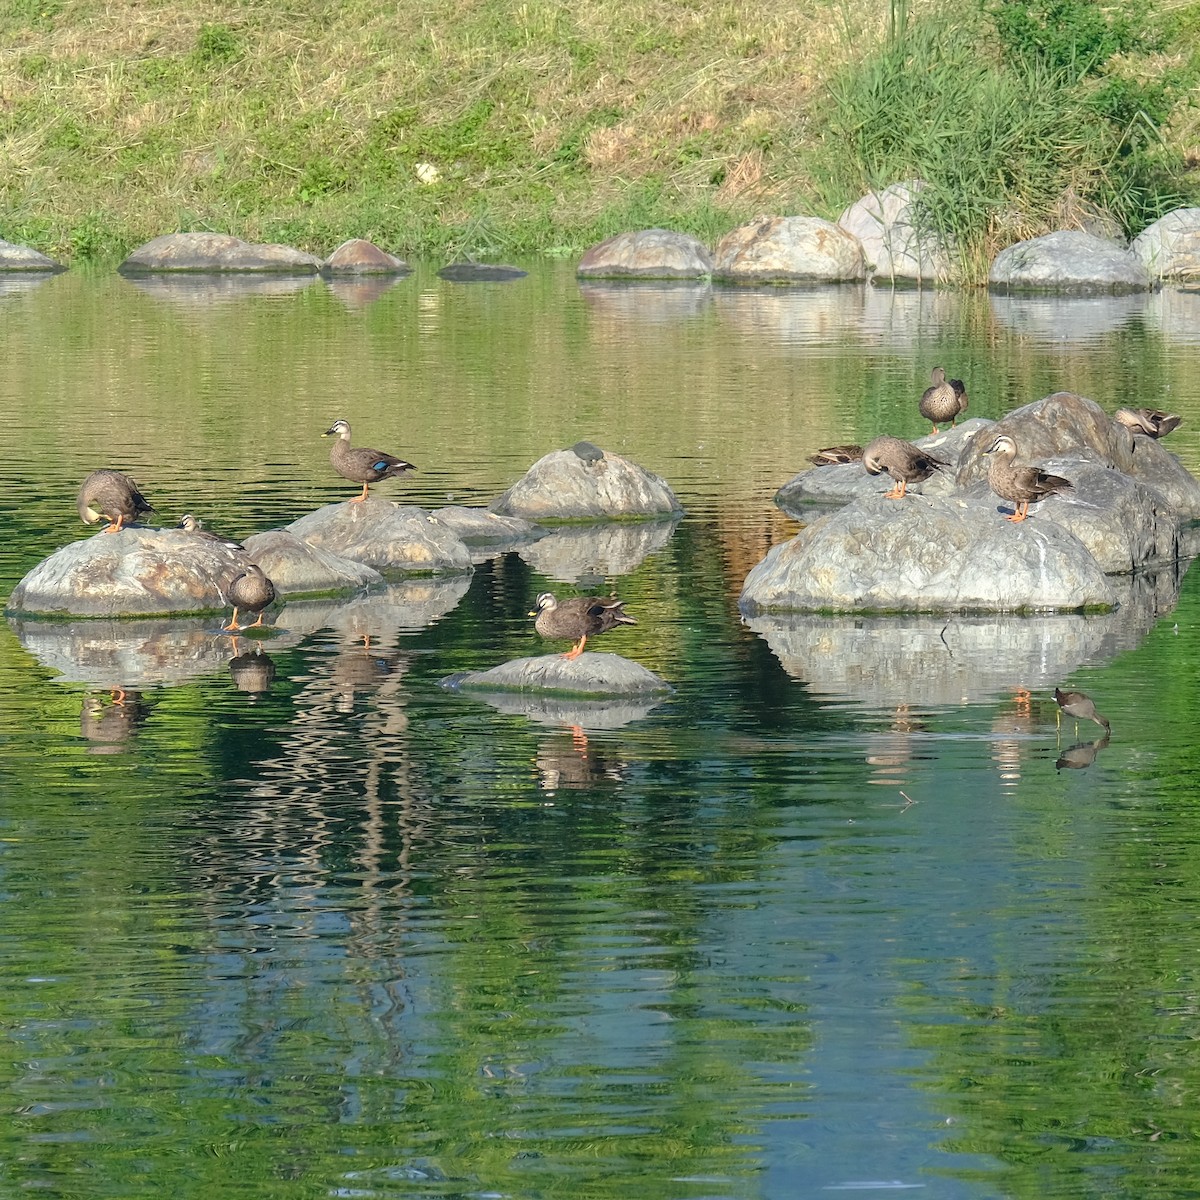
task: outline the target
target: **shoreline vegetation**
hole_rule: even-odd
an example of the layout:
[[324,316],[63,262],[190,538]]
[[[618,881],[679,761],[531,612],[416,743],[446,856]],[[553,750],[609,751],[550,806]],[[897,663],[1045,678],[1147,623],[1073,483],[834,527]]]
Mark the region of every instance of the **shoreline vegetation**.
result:
[[935,5],[855,0],[770,11],[737,4],[592,0],[569,8],[539,0],[399,7],[386,13],[364,0],[302,10],[265,1],[245,9],[146,7],[124,0],[11,0],[0,9],[0,235],[72,264],[117,262],[136,245],[168,232],[205,229],[326,254],[348,237],[364,237],[402,256],[451,259],[573,255],[617,232],[665,225],[707,242],[762,213],[833,218],[867,190],[918,175],[926,181],[921,214],[959,252],[958,279],[978,283],[1000,247],[1056,228],[1082,227],[1128,237],[1173,208],[1200,202],[1200,1],[1133,10],[1081,0],[952,0]]

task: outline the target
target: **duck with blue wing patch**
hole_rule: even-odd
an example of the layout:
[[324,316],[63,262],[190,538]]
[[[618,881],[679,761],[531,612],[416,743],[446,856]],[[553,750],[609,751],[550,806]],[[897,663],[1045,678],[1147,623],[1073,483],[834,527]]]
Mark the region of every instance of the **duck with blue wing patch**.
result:
[[352,498],[352,503],[360,503],[368,499],[368,485],[416,469],[413,464],[385,452],[365,447],[350,447],[351,427],[346,420],[338,420],[322,436],[336,438],[330,452],[330,461],[335,470],[346,479],[363,484],[362,495]]

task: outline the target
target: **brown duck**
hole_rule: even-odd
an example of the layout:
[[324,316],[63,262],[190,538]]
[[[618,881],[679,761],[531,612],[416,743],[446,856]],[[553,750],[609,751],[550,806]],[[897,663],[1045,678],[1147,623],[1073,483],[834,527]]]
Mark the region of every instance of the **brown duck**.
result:
[[[276,592],[272,582],[257,564],[252,563],[231,581],[227,589],[228,601],[233,607],[233,613],[228,625],[223,627],[223,631],[236,632],[243,628],[261,627],[263,620],[263,611],[276,599]],[[258,613],[258,618],[249,626],[238,626],[237,619],[239,610]]]
[[1057,718],[1060,723],[1063,712],[1075,720],[1077,732],[1079,720],[1084,719],[1093,721],[1103,727],[1107,732],[1111,732],[1111,724],[1107,718],[1097,712],[1095,703],[1086,693],[1075,691],[1062,692],[1057,686],[1054,691],[1054,697],[1058,707]]
[[215,542],[231,550],[245,550],[244,546],[235,540],[224,537],[206,529],[201,519],[189,513],[181,517],[177,527],[189,533],[208,541]]
[[932,425],[931,434],[939,433],[938,424],[948,421],[955,426],[957,416],[966,409],[968,401],[962,381],[947,381],[944,367],[938,366],[932,370],[932,385],[924,391],[919,403],[919,411]]
[[108,533],[120,531],[126,523],[134,523],[142,514],[154,511],[153,507],[144,497],[135,481],[116,470],[101,469],[94,471],[84,480],[77,497],[77,507],[82,522],[91,525],[104,518],[110,523],[101,532]]
[[899,498],[905,496],[907,484],[924,481],[934,473],[949,465],[946,461],[902,439],[882,434],[863,449],[862,462],[867,472],[875,476],[886,471],[895,481],[893,488],[884,494],[886,498]]
[[1132,409],[1120,408],[1114,414],[1114,419],[1128,429],[1131,438],[1136,434],[1141,434],[1156,440],[1168,434],[1180,425],[1183,417],[1162,410],[1146,408]]
[[551,592],[537,595],[535,628],[540,636],[550,639],[571,639],[575,644],[562,657],[573,660],[582,654],[587,638],[606,632],[620,625],[636,625],[637,621],[623,610],[623,602],[614,597],[574,597],[559,602]]
[[861,461],[863,456],[863,446],[856,444],[843,444],[820,449],[808,458],[809,462],[816,466],[847,464]]
[[338,420],[322,436],[336,438],[330,452],[330,462],[338,473],[349,480],[363,484],[362,495],[352,498],[352,502],[363,502],[368,498],[368,485],[416,469],[412,464],[388,453],[365,447],[352,448],[350,444],[351,434],[350,424],[344,420]]
[[988,484],[996,496],[1014,502],[1014,513],[1005,517],[1008,521],[1019,522],[1026,519],[1029,503],[1041,500],[1050,495],[1072,488],[1072,482],[1029,465],[1020,465],[1015,462],[1018,449],[1012,436],[1001,434],[983,454],[991,457],[988,473]]

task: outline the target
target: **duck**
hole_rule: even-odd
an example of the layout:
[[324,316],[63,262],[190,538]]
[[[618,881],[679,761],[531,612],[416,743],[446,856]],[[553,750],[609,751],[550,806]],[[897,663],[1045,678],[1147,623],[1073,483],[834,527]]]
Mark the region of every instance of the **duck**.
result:
[[245,547],[240,543],[232,539],[225,538],[204,528],[202,520],[192,514],[184,514],[178,523],[177,528],[205,539],[216,542],[228,549],[244,551]]
[[[263,620],[263,611],[276,599],[276,591],[272,582],[257,564],[251,563],[246,569],[233,578],[227,589],[228,601],[233,607],[233,613],[229,623],[221,628],[225,632],[237,632],[244,628],[261,627]],[[238,626],[237,619],[239,610],[258,613],[257,620],[248,626]]]
[[587,638],[606,632],[620,625],[637,625],[637,620],[624,611],[623,602],[615,597],[571,597],[560,602],[550,591],[537,595],[534,612],[536,632],[546,639],[571,639],[575,644],[561,656],[570,661],[582,655]]
[[335,470],[345,478],[363,485],[362,495],[352,498],[351,503],[360,503],[368,499],[368,485],[416,469],[414,465],[388,453],[365,447],[350,447],[351,427],[347,421],[339,419],[321,436],[336,438],[330,452],[330,461]]
[[875,476],[886,471],[895,481],[893,488],[884,494],[885,498],[899,498],[905,496],[907,484],[924,481],[934,473],[949,465],[947,461],[931,454],[910,442],[887,435],[881,435],[868,444],[863,450],[862,461],[867,472]]
[[133,523],[143,514],[153,512],[154,508],[145,498],[136,482],[128,476],[115,470],[101,469],[89,474],[81,485],[77,499],[77,507],[81,520],[90,526],[103,518],[110,522],[101,532],[106,533],[118,532],[128,523]]
[[1094,701],[1087,694],[1077,691],[1063,691],[1056,687],[1054,691],[1054,696],[1058,709],[1056,716],[1057,720],[1060,724],[1063,712],[1074,719],[1077,732],[1079,720],[1084,719],[1094,721],[1106,730],[1106,736],[1111,733],[1111,722],[1097,711]]
[[954,427],[958,415],[966,410],[968,402],[964,386],[961,380],[947,381],[944,367],[936,366],[931,373],[931,386],[925,390],[919,402],[919,411],[932,425],[931,435],[939,434],[939,424],[949,420]]
[[1162,410],[1146,408],[1132,409],[1120,408],[1114,414],[1114,419],[1128,430],[1131,440],[1135,434],[1141,434],[1156,440],[1169,434],[1181,424],[1182,417]]
[[991,489],[1000,498],[1013,501],[1015,506],[1014,513],[1005,517],[1008,521],[1019,522],[1026,519],[1029,503],[1069,489],[1073,486],[1068,479],[1050,474],[1030,465],[1019,465],[1015,462],[1017,447],[1013,437],[1001,433],[982,454],[991,457],[988,473],[988,482]]
[[843,444],[820,449],[808,458],[809,462],[816,466],[847,464],[861,461],[863,456],[863,447],[858,444]]

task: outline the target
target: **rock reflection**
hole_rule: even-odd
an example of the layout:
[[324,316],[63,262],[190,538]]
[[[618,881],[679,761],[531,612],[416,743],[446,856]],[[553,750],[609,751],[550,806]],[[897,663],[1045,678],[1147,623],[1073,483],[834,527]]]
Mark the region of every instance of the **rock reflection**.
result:
[[0,298],[17,295],[34,290],[60,273],[56,271],[40,271],[36,272],[12,271],[0,272]]
[[124,750],[125,744],[145,721],[149,714],[149,707],[139,691],[114,687],[103,695],[89,694],[84,697],[80,720],[80,734],[90,742],[89,753],[99,755],[119,754]]
[[1101,663],[1140,644],[1162,612],[1168,611],[1178,594],[1178,574],[1173,570],[1121,580],[1126,601],[1114,612],[1094,615],[1060,614],[1045,616],[824,616],[809,614],[763,614],[746,620],[747,626],[763,637],[788,674],[807,683],[813,696],[874,709],[902,706],[954,706],[978,702],[1017,690],[1045,691],[1086,663]]
[[1173,341],[1191,344],[1200,343],[1200,289],[1167,287],[1152,295],[1148,302],[1148,324]]
[[94,619],[66,622],[39,621],[12,616],[8,620],[22,646],[43,665],[56,672],[60,682],[83,683],[93,687],[121,689],[176,683],[221,672],[230,657],[230,639],[220,635],[218,617],[123,620]]
[[294,274],[271,272],[259,273],[249,272],[209,273],[180,272],[170,273],[119,276],[139,292],[155,299],[169,301],[185,307],[203,308],[237,301],[249,297],[288,297],[318,281],[320,276],[314,273]]
[[522,715],[539,724],[557,726],[584,732],[617,729],[645,717],[667,697],[640,699],[588,699],[531,692],[487,692],[473,690],[462,694],[484,701],[501,713],[512,715]]
[[911,774],[908,768],[915,759],[930,757],[916,753],[916,735],[928,729],[925,721],[905,703],[895,706],[887,731],[865,733],[866,750],[865,761],[872,768],[867,782],[880,786],[899,787],[910,782]]
[[712,304],[713,290],[711,284],[691,282],[639,281],[621,282],[589,281],[579,283],[580,294],[592,315],[639,326],[669,324],[692,319],[703,314]]
[[1147,312],[1149,298],[1145,292],[1123,295],[1091,296],[1016,295],[989,293],[989,302],[997,324],[1021,333],[1057,343],[1074,343],[1102,336],[1126,326]]
[[1033,698],[1026,688],[1018,687],[1012,690],[1010,701],[997,712],[992,721],[992,729],[995,735],[992,747],[992,755],[1005,791],[1013,791],[1021,779],[1023,761],[1035,744],[1043,722],[1041,714],[1035,707]]
[[348,309],[355,310],[367,307],[378,300],[399,283],[404,275],[388,274],[327,278],[326,283],[329,292]]
[[1093,765],[1099,753],[1109,745],[1109,738],[1107,734],[1102,737],[1093,741],[1082,741],[1062,750],[1056,760],[1055,766],[1057,770],[1070,769],[1084,769]]
[[520,557],[539,574],[560,582],[578,583],[585,577],[604,579],[630,574],[648,557],[665,546],[679,523],[677,519],[632,523],[613,523],[584,526],[572,526],[556,530],[519,550]]

